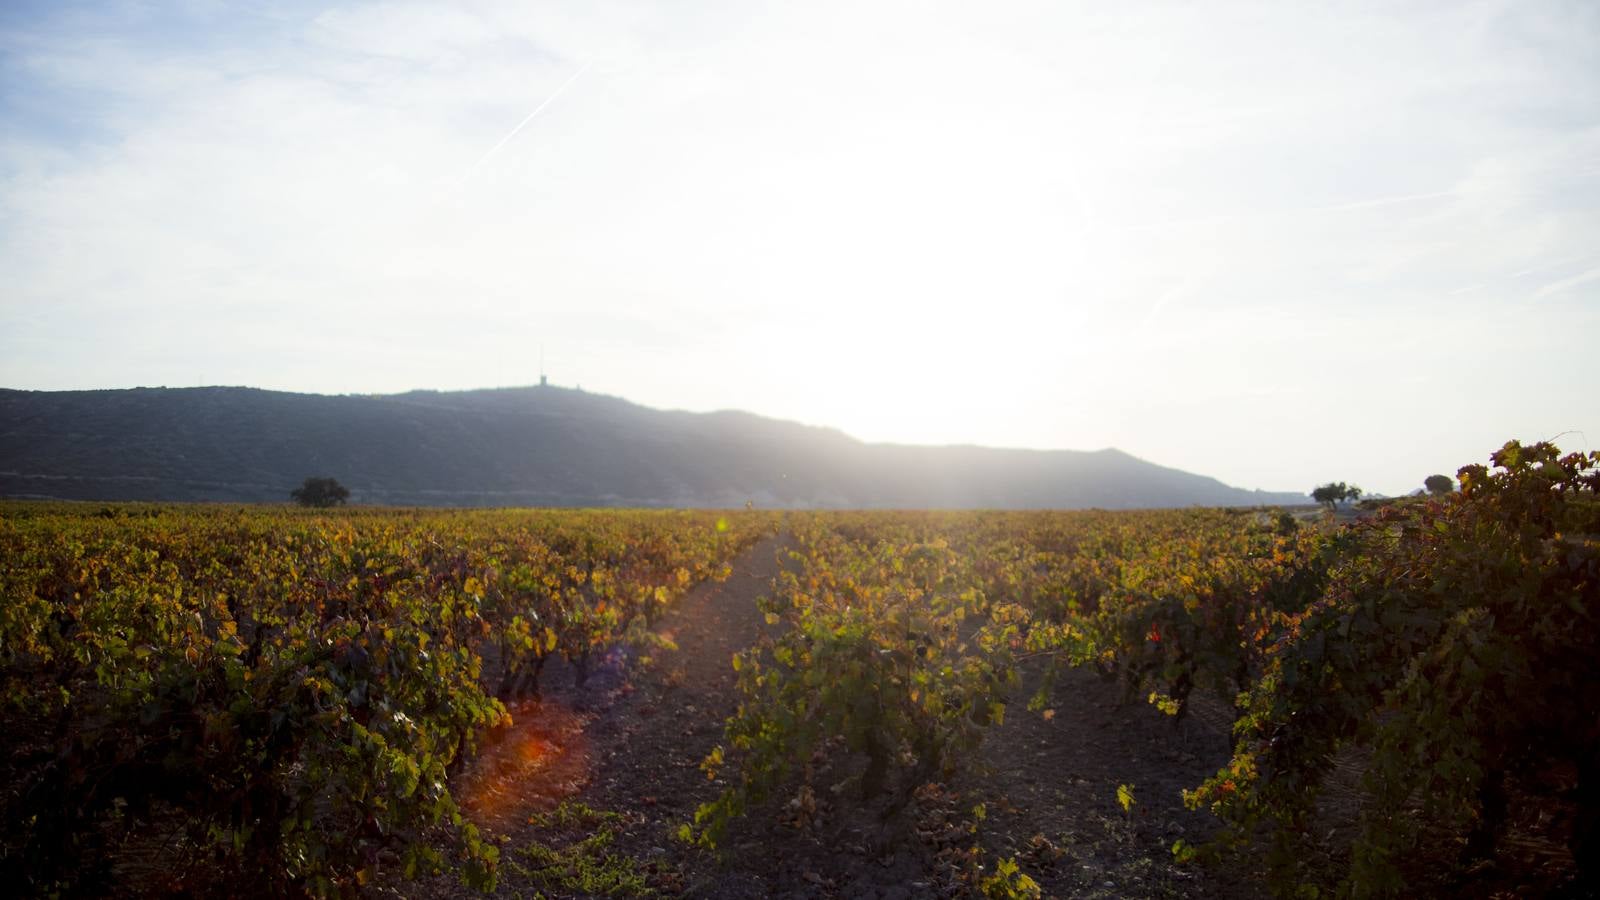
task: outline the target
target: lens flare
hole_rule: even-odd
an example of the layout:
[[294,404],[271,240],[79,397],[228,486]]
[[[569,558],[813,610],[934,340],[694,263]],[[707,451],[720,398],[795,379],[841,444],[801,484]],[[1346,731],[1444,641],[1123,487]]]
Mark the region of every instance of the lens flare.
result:
[[458,796],[466,816],[478,826],[505,829],[526,819],[531,813],[552,807],[579,790],[588,777],[589,749],[583,733],[587,718],[553,701],[528,701],[512,708],[512,725],[491,733],[463,778]]

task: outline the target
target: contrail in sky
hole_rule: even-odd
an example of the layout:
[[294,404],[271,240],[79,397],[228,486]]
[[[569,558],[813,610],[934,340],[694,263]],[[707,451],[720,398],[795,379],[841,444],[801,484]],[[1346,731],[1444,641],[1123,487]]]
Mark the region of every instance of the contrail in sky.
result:
[[468,180],[492,157],[506,144],[512,139],[533,119],[556,99],[589,68],[592,60],[585,63],[511,130],[477,160],[463,180]]
[[1473,192],[1465,189],[1448,190],[1388,196],[1364,200],[1306,208],[1305,212],[1337,212],[1414,202],[1424,200],[1458,196]]

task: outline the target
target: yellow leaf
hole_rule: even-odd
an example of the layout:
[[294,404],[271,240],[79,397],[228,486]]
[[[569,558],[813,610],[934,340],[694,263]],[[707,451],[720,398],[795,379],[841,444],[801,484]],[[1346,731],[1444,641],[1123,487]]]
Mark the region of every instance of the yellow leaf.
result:
[[1125,813],[1130,811],[1134,803],[1133,785],[1121,784],[1117,786],[1116,796],[1119,804]]

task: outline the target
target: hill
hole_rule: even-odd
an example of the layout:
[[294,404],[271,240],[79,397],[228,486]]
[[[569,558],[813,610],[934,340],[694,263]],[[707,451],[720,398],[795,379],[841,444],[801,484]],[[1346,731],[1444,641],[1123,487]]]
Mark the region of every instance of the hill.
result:
[[1122,508],[1306,503],[1305,495],[1242,490],[1209,478],[1145,462],[1119,451],[1046,451],[868,444],[831,430],[735,412],[696,413],[657,410],[600,394],[545,386],[456,392],[415,391],[396,395],[310,395],[231,387],[48,392],[0,390],[0,496],[96,500],[182,500],[280,502],[308,475],[330,475],[352,489],[352,502],[391,505],[736,507],[749,501],[763,507],[896,508]]

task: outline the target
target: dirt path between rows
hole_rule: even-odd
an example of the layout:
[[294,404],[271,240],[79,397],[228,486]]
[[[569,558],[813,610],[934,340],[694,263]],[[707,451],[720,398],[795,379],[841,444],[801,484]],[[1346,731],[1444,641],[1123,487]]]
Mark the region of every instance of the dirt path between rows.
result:
[[[596,896],[609,881],[597,876],[589,893],[556,883],[525,851],[530,846],[570,847],[600,827],[608,838],[584,858],[604,859],[660,895],[712,898],[829,897],[899,900],[947,893],[948,867],[938,854],[954,845],[929,836],[957,825],[959,846],[981,845],[986,863],[1013,856],[1051,897],[1251,897],[1261,895],[1256,881],[1233,873],[1174,865],[1169,848],[1175,839],[1201,840],[1213,826],[1208,816],[1184,810],[1179,794],[1225,760],[1225,732],[1195,717],[1179,732],[1168,718],[1141,703],[1124,703],[1120,689],[1091,672],[1065,671],[1053,691],[1050,718],[1023,711],[1043,671],[1029,669],[1004,724],[986,736],[982,765],[974,765],[936,798],[948,815],[930,823],[930,804],[867,808],[847,797],[820,799],[820,813],[804,828],[780,822],[781,804],[753,811],[733,829],[721,858],[674,840],[673,832],[725,786],[707,779],[699,764],[722,739],[722,725],[738,704],[730,657],[758,639],[765,625],[755,601],[769,590],[787,542],[770,537],[741,556],[727,582],[697,585],[657,626],[678,648],[651,650],[648,665],[615,654],[579,689],[569,671],[552,663],[542,699],[513,710],[518,725],[486,745],[459,792],[470,817],[501,837],[503,866],[497,896]],[[446,877],[385,888],[404,896],[479,897]],[[547,814],[565,799],[617,815],[605,821],[552,822]],[[966,831],[972,805],[985,802],[988,814],[975,834]],[[1136,802],[1126,813],[1117,802],[1117,785],[1131,784]],[[584,864],[566,856],[554,866],[576,877]]]

